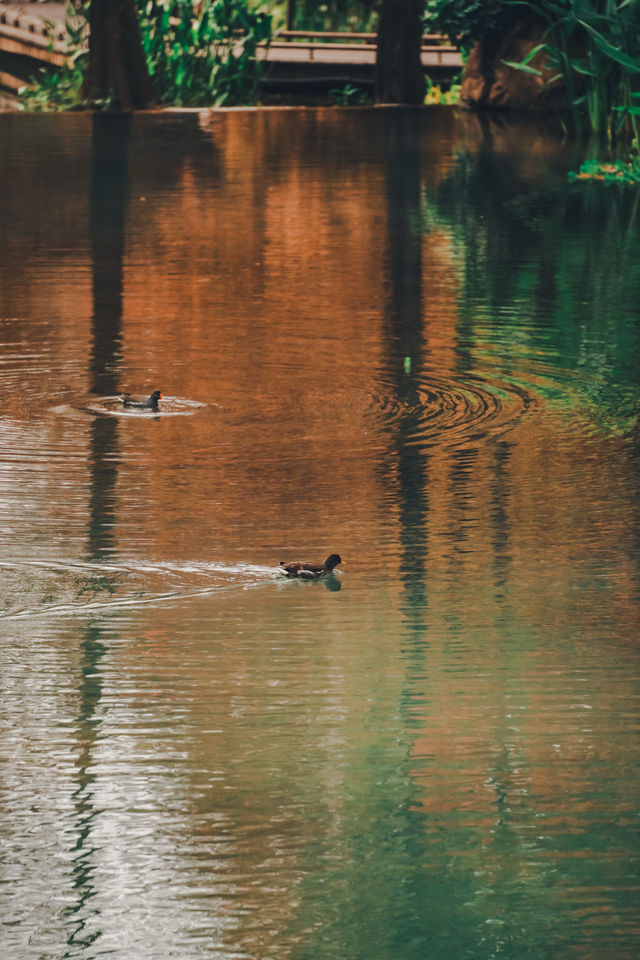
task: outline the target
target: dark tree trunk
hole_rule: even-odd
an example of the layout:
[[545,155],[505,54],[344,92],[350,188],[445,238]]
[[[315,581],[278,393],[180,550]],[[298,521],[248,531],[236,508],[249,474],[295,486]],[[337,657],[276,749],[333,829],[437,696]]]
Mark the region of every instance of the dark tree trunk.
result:
[[420,58],[422,27],[421,17],[424,10],[424,0],[383,0],[379,23],[375,77],[375,100],[379,103],[419,104],[423,102],[425,85]]
[[152,105],[155,99],[155,93],[149,76],[141,40],[134,0],[91,0],[89,22],[90,29],[89,48],[89,62],[84,81],[84,96],[92,102],[99,100],[110,102],[113,107],[120,110],[143,109]]

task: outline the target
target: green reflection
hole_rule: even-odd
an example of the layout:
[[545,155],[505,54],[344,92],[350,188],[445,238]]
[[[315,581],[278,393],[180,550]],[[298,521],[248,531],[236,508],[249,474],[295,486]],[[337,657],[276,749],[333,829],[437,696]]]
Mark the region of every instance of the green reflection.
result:
[[540,162],[542,176],[523,171],[523,157],[492,151],[490,137],[477,155],[460,152],[450,173],[436,187],[423,192],[423,224],[427,231],[444,224],[451,233],[462,278],[458,293],[459,347],[478,361],[496,363],[491,346],[499,342],[501,373],[508,375],[512,369],[545,376],[550,364],[555,368],[550,385],[538,384],[542,394],[561,405],[578,405],[606,431],[627,432],[637,425],[640,414],[640,323],[637,306],[640,290],[639,192],[596,184],[567,186],[564,168],[554,170]]

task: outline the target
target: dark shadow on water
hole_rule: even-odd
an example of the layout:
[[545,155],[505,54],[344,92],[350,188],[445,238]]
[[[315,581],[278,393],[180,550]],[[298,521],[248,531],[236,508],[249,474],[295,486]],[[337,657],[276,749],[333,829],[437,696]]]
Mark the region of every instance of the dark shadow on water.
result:
[[328,576],[323,578],[324,585],[327,590],[331,592],[337,592],[342,589],[342,585],[341,580],[334,576]]
[[97,892],[93,880],[94,867],[93,860],[94,849],[92,835],[97,813],[94,794],[96,778],[94,756],[94,747],[100,731],[101,718],[99,712],[103,684],[100,669],[100,663],[108,649],[101,641],[101,631],[99,627],[89,625],[86,630],[81,647],[80,675],[78,692],[80,709],[76,721],[76,732],[78,745],[75,780],[76,786],[72,796],[75,812],[75,840],[70,850],[72,865],[72,886],[75,896],[75,902],[67,908],[65,915],[71,927],[67,940],[68,949],[64,957],[76,957],[78,948],[89,948],[100,936],[100,931],[94,927],[87,929],[92,912],[91,903]]
[[509,508],[512,497],[511,488],[514,482],[511,473],[511,459],[512,443],[508,441],[501,441],[496,443],[493,449],[490,467],[491,474],[490,489],[491,506],[490,513],[492,528],[492,562],[494,589],[494,598],[499,605],[504,603],[508,595],[508,582],[513,564],[511,553],[511,533],[509,521]]
[[[405,675],[401,706],[407,732],[416,724],[415,704],[422,701],[429,643],[427,636],[429,532],[429,449],[411,441],[419,431],[420,403],[419,384],[426,360],[423,291],[423,237],[420,222],[421,186],[421,149],[416,115],[412,111],[397,110],[386,114],[387,134],[386,182],[388,223],[387,246],[387,287],[385,343],[387,347],[385,379],[394,402],[412,412],[390,427],[389,448],[381,464],[383,485],[395,485],[389,500],[398,506],[400,554],[399,573],[403,591],[401,606],[403,616],[400,638]],[[425,920],[430,889],[420,865],[427,859],[422,821],[413,811],[414,791],[409,764],[397,771],[393,792],[385,798],[384,811],[394,810],[393,829],[401,837],[407,860],[405,882],[413,870],[418,874],[410,884],[412,891],[422,891],[419,900],[407,901],[401,888],[379,892],[380,898],[394,899],[395,921],[386,933],[395,956],[413,955],[407,945],[417,941],[425,942]],[[410,358],[407,371],[404,358]]]
[[[131,117],[95,115],[93,123],[90,222],[93,274],[93,341],[90,365],[91,392],[98,394],[117,393],[121,348],[123,266],[128,188],[128,157]],[[64,957],[76,956],[78,948],[89,948],[100,936],[99,926],[92,917],[90,903],[96,892],[93,882],[93,827],[98,814],[95,803],[94,747],[100,735],[102,686],[101,662],[107,651],[99,624],[88,622],[82,643],[78,694],[80,709],[76,722],[78,750],[75,791],[73,797],[75,808],[75,841],[71,851],[73,886],[76,898],[66,914],[72,928],[67,941],[69,950]],[[119,437],[117,419],[96,416],[92,424],[90,454],[90,487],[87,534],[88,560],[103,561],[112,557],[115,544],[117,466]]]
[[[131,117],[117,115],[95,115],[93,121],[90,221],[93,279],[93,337],[90,371],[91,393],[115,395],[119,389],[119,366],[121,359],[123,269],[127,204],[129,188],[128,158],[131,135]],[[114,546],[118,449],[118,421],[114,418],[94,417],[91,434],[91,484],[88,538],[89,559],[102,560],[108,558]]]
[[[410,110],[389,111],[386,116],[388,149],[386,167],[387,208],[388,212],[387,265],[388,270],[385,343],[388,351],[385,360],[390,389],[396,402],[411,409],[419,410],[419,384],[425,358],[425,339],[423,325],[422,231],[420,221],[421,189],[421,153],[415,114]],[[418,428],[417,413],[404,419],[393,428],[390,462],[384,470],[388,476],[394,471],[398,478],[397,501],[400,505],[401,577],[405,590],[405,609],[414,635],[422,635],[425,627],[427,556],[428,548],[427,523],[429,506],[427,493],[428,455],[425,449],[408,441]],[[404,359],[410,357],[410,373],[405,372]]]
[[91,390],[98,394],[113,394],[118,392],[118,365],[121,359],[123,272],[123,263],[125,240],[125,223],[128,195],[128,152],[131,133],[131,120],[129,116],[96,114],[93,119],[90,217],[93,281],[93,339],[91,365]]

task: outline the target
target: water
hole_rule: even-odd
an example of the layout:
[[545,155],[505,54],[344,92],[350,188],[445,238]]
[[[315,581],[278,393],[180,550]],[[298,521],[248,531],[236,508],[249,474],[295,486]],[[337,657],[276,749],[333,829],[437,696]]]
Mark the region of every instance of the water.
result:
[[[634,960],[640,951],[638,854],[639,360],[638,198],[633,192],[567,183],[573,149],[540,127],[434,111],[332,109],[119,117],[0,116],[0,577],[2,818],[1,955],[17,959],[217,960],[489,960]],[[315,583],[287,582],[276,573],[280,559],[322,559],[336,550],[345,560],[337,575]],[[119,392],[164,393],[159,412],[122,409]]]

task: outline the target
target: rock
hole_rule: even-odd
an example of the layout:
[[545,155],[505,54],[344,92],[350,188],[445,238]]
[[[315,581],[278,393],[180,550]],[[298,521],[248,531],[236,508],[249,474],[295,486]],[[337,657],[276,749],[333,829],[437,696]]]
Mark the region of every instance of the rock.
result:
[[460,99],[463,105],[474,108],[512,108],[520,110],[543,109],[558,105],[562,89],[561,80],[548,87],[547,82],[558,70],[547,67],[548,53],[542,49],[528,64],[541,72],[541,76],[511,68],[504,61],[521,62],[533,48],[543,42],[547,24],[530,16],[519,20],[503,34],[494,33],[477,44],[470,53],[463,72]]

